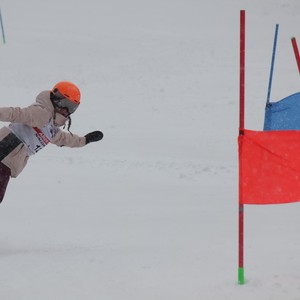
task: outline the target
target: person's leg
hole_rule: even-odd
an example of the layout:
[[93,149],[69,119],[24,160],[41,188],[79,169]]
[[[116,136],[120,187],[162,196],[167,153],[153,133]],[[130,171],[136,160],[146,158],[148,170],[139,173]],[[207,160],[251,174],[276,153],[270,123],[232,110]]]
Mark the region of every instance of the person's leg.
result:
[[9,180],[10,179],[11,171],[8,167],[1,162],[0,163],[0,203],[1,203],[4,197]]

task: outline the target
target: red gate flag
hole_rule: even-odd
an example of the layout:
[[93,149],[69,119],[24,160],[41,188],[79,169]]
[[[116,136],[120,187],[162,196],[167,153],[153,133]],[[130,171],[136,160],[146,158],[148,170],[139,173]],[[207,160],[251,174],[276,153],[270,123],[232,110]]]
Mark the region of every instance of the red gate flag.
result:
[[239,151],[240,203],[245,204],[274,204],[295,202],[300,201],[300,130],[256,131],[244,130],[242,135],[238,136]]

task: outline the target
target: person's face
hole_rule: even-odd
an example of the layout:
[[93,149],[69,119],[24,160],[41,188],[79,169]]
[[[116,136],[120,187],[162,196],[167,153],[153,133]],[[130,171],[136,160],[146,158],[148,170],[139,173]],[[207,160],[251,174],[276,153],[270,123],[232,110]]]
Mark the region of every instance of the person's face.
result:
[[60,114],[64,116],[64,117],[68,117],[70,114],[67,108],[56,107],[55,110],[55,112]]

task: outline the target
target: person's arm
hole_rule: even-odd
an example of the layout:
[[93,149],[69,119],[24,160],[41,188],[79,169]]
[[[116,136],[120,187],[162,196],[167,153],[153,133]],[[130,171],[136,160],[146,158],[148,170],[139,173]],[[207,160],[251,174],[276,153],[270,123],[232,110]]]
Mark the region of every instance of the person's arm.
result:
[[51,113],[42,107],[38,105],[32,105],[30,106],[25,108],[15,107],[6,107],[0,108],[0,121],[6,122],[21,123],[25,124],[32,127],[42,127],[46,125],[49,121],[51,117]]
[[74,147],[82,147],[89,143],[99,141],[103,138],[103,133],[100,131],[95,131],[88,134],[82,137],[78,136],[78,135],[65,132],[59,129],[53,140],[51,142],[57,145],[58,146],[64,146],[73,148]]

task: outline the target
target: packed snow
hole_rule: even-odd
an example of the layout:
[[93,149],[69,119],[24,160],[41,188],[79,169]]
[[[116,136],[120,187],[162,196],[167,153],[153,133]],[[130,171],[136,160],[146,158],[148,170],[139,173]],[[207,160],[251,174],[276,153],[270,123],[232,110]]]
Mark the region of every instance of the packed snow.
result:
[[1,106],[28,106],[40,91],[49,89],[61,79],[76,82],[82,91],[82,103],[74,115],[71,130],[81,136],[96,129],[104,131],[104,139],[80,149],[60,148],[50,145],[31,159],[21,175],[10,181],[4,201],[0,206],[0,298],[4,300],[64,300],[68,299],[111,300],[238,300],[300,300],[300,205],[245,206],[245,285],[237,284],[238,181],[237,143],[239,103],[239,25],[240,9],[246,9],[246,129],[262,130],[275,26],[280,23],[271,100],[276,101],[300,90],[300,78],[290,40],[293,35],[300,40],[300,0],[266,0],[262,1],[218,0],[91,0],[83,1],[59,0],[44,1],[34,0],[20,1],[2,0],[0,4],[6,36],[6,44],[0,44],[1,69],[0,73]]

